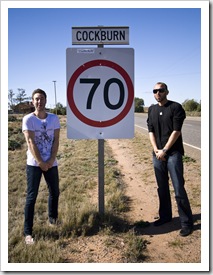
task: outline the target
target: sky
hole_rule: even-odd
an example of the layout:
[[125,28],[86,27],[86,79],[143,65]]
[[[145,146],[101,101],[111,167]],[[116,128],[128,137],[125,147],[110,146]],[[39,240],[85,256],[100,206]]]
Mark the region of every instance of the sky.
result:
[[[193,99],[200,103],[201,97],[201,8],[185,8],[183,0],[182,8],[170,7],[157,8],[143,7],[136,8],[138,4],[123,8],[77,8],[41,8],[15,8],[8,8],[8,88],[17,93],[19,88],[25,89],[27,95],[31,96],[33,90],[40,88],[47,92],[47,107],[54,107],[55,102],[53,81],[56,81],[56,93],[57,101],[66,106],[67,102],[66,93],[66,48],[81,47],[72,45],[72,27],[80,26],[129,26],[129,45],[124,45],[134,49],[134,79],[135,97],[143,98],[145,107],[155,103],[152,91],[156,82],[161,81],[167,84],[170,92],[168,98],[182,103],[187,99]],[[110,47],[125,47],[118,45],[110,45]],[[90,46],[82,46],[87,48]]]

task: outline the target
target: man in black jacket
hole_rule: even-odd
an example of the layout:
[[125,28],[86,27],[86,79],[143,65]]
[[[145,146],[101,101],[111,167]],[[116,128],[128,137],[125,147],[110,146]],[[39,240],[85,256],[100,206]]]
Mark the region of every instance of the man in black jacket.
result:
[[184,155],[184,151],[181,130],[185,117],[185,112],[180,103],[168,100],[167,96],[169,92],[166,84],[162,82],[158,82],[154,87],[153,93],[158,104],[150,106],[148,113],[148,117],[147,122],[150,141],[153,147],[153,162],[156,180],[158,185],[159,207],[159,219],[154,222],[154,226],[159,226],[172,220],[172,212],[171,199],[169,187],[169,174],[170,176],[174,189],[181,226],[180,236],[188,236],[193,231],[193,219],[190,205],[186,191],[184,187],[183,166],[182,156]]

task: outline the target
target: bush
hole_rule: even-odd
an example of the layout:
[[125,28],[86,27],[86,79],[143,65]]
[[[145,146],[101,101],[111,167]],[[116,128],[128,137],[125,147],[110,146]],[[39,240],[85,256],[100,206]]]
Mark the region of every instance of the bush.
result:
[[139,98],[135,97],[134,101],[135,107],[135,112],[141,113],[144,112],[144,107],[143,109],[144,104],[144,100]]
[[17,121],[17,118],[15,116],[9,115],[8,117],[8,121],[12,122]]
[[52,113],[59,115],[66,115],[66,107],[64,107],[61,103],[57,103],[56,106],[57,108],[52,109]]
[[15,151],[13,150],[21,148],[22,144],[21,143],[16,141],[17,140],[9,139],[8,142],[8,150],[10,150]]
[[186,112],[187,111],[191,111],[189,112],[194,111],[201,111],[201,104],[197,102],[193,99],[190,100],[188,99],[186,100],[182,103],[182,105]]

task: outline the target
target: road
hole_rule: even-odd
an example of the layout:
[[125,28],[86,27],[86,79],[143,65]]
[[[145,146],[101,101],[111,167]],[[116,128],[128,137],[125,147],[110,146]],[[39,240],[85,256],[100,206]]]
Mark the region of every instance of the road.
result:
[[[182,129],[182,131],[184,146],[186,155],[190,156],[190,157],[195,159],[200,162],[201,156],[201,121],[200,117],[194,117],[196,118],[191,117],[187,117],[184,122]],[[139,114],[135,114],[135,126],[136,130],[144,132],[147,132],[147,122],[146,124],[147,117],[147,113],[137,113]]]

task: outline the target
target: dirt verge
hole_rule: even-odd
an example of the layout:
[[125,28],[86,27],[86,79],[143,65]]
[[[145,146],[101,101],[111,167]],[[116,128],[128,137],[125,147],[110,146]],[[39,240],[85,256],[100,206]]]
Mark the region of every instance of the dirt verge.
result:
[[[135,223],[148,221],[150,225],[146,227],[135,226],[130,230],[129,234],[136,234],[145,241],[146,245],[144,263],[201,263],[201,225],[200,182],[200,163],[192,160],[184,163],[186,187],[191,205],[194,219],[194,232],[190,235],[184,238],[179,235],[180,226],[174,194],[173,188],[171,187],[172,202],[173,210],[173,221],[159,227],[154,227],[153,222],[158,216],[158,204],[157,189],[151,159],[151,147],[147,135],[137,132],[134,139],[116,139],[106,140],[106,146],[110,147],[113,153],[114,158],[118,161],[118,167],[121,172],[122,179],[126,187],[126,193],[129,199],[129,211],[125,213],[124,219],[133,226]],[[89,263],[87,262],[100,263],[122,263],[126,262],[125,252],[127,240],[122,234],[116,233],[108,235],[106,231],[95,235],[84,237],[82,236],[76,239],[70,238],[65,249],[65,254],[68,262]]]
[[200,163],[192,161],[184,164],[185,172],[186,189],[190,200],[194,219],[194,233],[184,238],[179,235],[180,226],[178,214],[172,185],[171,190],[173,210],[173,221],[159,227],[154,227],[153,222],[158,216],[158,203],[157,190],[151,162],[151,147],[147,143],[147,136],[142,134],[136,133],[136,137],[132,140],[107,140],[112,149],[125,178],[124,180],[127,186],[126,192],[131,199],[131,209],[128,214],[128,219],[134,222],[141,220],[151,222],[150,226],[140,230],[141,235],[148,241],[147,250],[149,257],[144,261],[155,263],[199,263],[201,260],[201,237],[200,224],[201,220],[200,199]]

